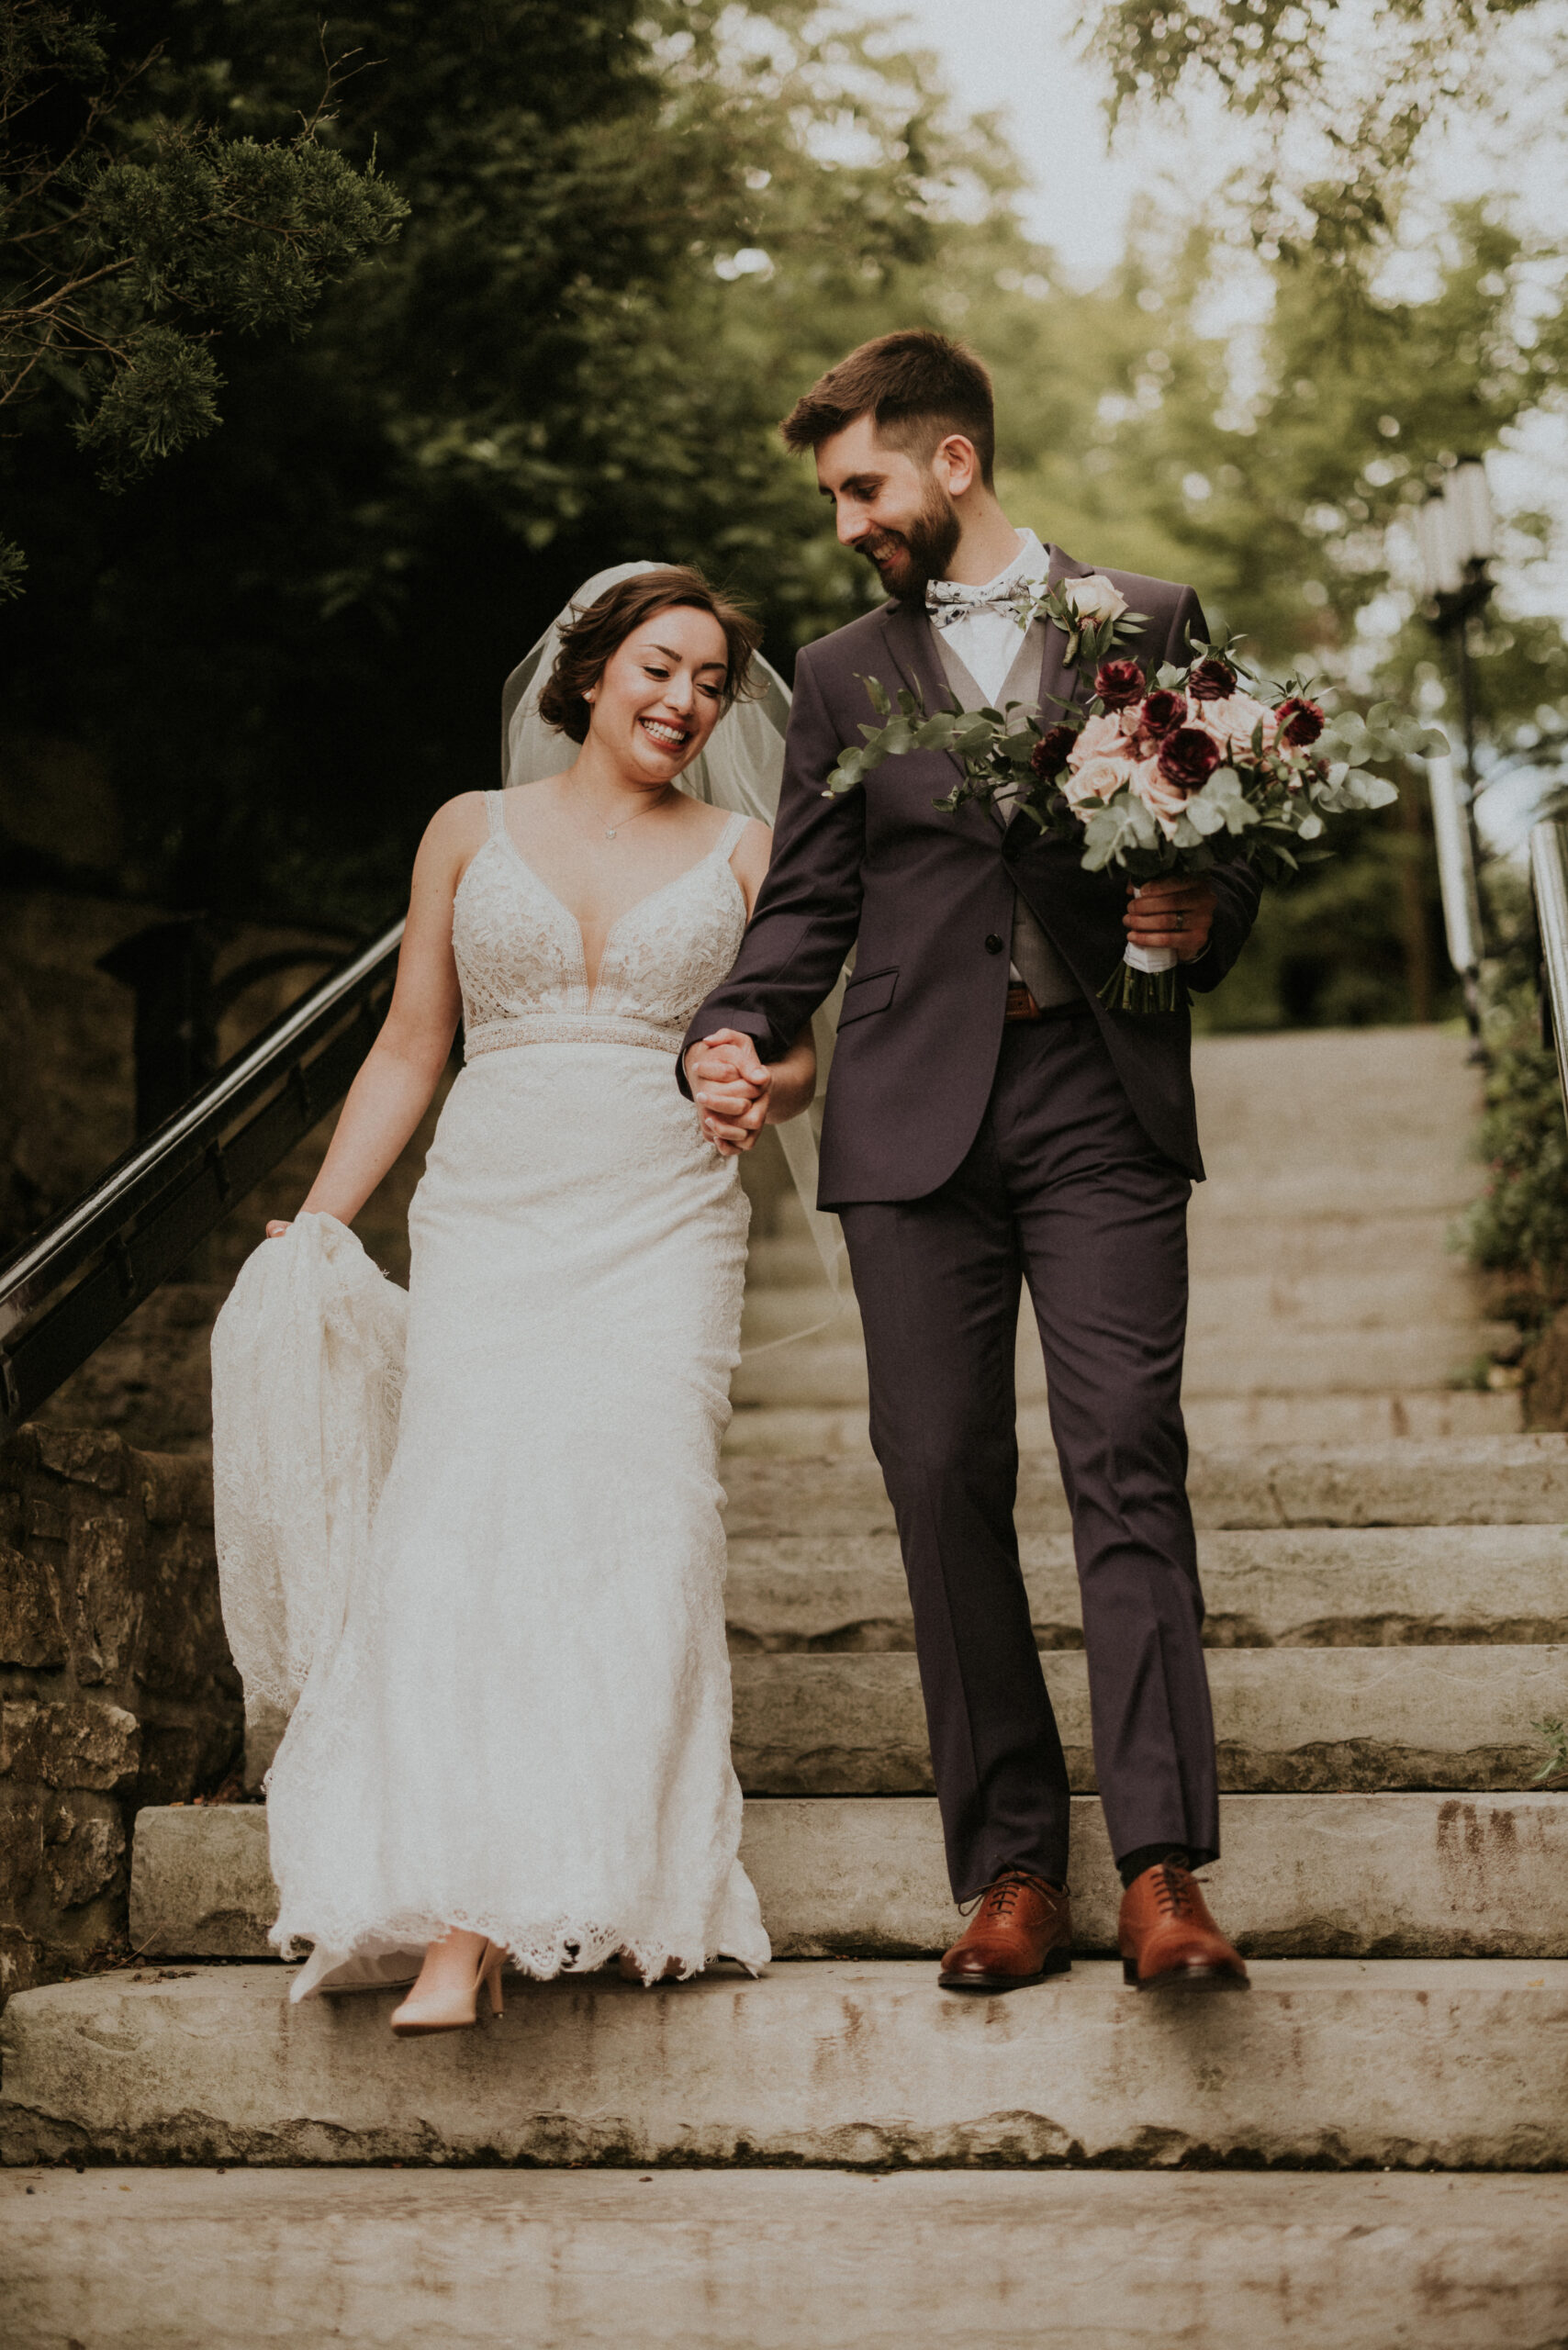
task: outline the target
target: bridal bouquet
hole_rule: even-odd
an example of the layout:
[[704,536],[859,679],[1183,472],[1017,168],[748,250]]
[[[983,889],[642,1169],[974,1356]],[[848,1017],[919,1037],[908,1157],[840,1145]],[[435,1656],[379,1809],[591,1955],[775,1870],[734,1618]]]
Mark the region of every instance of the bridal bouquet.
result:
[[[1330,721],[1296,679],[1273,688],[1244,667],[1228,640],[1196,644],[1188,666],[1162,666],[1151,682],[1139,663],[1118,649],[1144,625],[1110,581],[1098,575],[1042,592],[1020,616],[1023,626],[1039,613],[1067,631],[1069,657],[1096,661],[1092,697],[1048,724],[1029,706],[925,713],[918,693],[901,691],[895,707],[877,679],[861,677],[882,725],[861,727],[864,744],[843,750],[826,783],[826,797],[854,789],[881,760],[919,748],[951,752],[962,763],[962,780],[936,806],[949,813],[969,800],[994,806],[1003,822],[1019,811],[1052,837],[1081,838],[1086,870],[1119,867],[1138,882],[1170,874],[1193,875],[1246,856],[1271,880],[1329,853],[1321,844],[1331,818],[1394,801],[1396,788],[1361,763],[1442,750],[1444,739],[1386,704]],[[1098,992],[1108,1008],[1128,1012],[1170,1011],[1178,1003],[1175,953],[1131,945]]]

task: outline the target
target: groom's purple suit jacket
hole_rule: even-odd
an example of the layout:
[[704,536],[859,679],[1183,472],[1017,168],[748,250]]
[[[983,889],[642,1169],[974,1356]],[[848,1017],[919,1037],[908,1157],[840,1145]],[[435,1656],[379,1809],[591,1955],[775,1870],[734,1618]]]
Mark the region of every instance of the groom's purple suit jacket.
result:
[[[1045,842],[1026,817],[1007,824],[974,802],[949,815],[936,809],[960,772],[950,754],[920,751],[884,761],[853,791],[828,800],[823,787],[839,752],[877,719],[857,674],[878,677],[890,696],[915,686],[930,712],[951,701],[924,612],[892,604],[857,620],[800,653],[771,863],[734,968],[691,1022],[687,1046],[725,1026],[752,1035],[764,1061],[780,1058],[827,995],[855,946],[824,1106],[819,1195],[822,1206],[925,1197],[953,1175],[976,1136],[990,1096],[1003,1027],[1014,890],[1020,891],[1088,997],[1133,1110],[1151,1142],[1199,1181],[1203,1176],[1191,1077],[1189,1013],[1111,1013],[1095,996],[1123,955],[1126,876],[1083,871],[1078,844]],[[1192,659],[1187,635],[1207,636],[1192,588],[1114,571],[1107,575],[1148,624],[1131,648],[1148,667]],[[1214,872],[1218,901],[1208,947],[1183,969],[1188,987],[1212,989],[1237,958],[1256,913],[1260,882],[1245,864]],[[1060,628],[1047,624],[1039,702],[1047,721],[1080,689]],[[1050,582],[1092,570],[1051,548]]]

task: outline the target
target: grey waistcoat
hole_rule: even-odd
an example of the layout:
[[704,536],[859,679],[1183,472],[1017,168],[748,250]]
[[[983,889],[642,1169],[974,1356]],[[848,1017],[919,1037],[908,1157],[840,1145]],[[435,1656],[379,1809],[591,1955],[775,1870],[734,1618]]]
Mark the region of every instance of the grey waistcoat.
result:
[[[1024,899],[1015,892],[1011,939],[1012,967],[1042,1010],[1081,999],[1082,990]],[[931,631],[946,680],[963,708],[1005,707],[1010,700],[1036,705],[1044,651],[1044,624],[1036,621],[1020,638],[1019,649],[995,702],[991,703],[941,630]]]

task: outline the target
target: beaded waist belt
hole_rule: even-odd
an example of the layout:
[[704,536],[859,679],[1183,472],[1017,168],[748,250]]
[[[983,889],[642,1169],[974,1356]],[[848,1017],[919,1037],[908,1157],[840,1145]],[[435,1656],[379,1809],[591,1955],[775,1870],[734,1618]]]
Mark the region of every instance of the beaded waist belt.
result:
[[676,1056],[679,1050],[685,1031],[633,1016],[584,1014],[580,1016],[525,1013],[476,1023],[465,1035],[465,1058],[470,1061],[481,1054],[537,1043],[608,1044],[645,1047]]

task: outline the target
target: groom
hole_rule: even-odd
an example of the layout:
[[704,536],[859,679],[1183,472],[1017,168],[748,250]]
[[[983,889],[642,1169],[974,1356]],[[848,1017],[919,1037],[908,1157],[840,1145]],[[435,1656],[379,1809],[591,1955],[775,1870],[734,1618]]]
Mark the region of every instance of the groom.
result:
[[[688,1030],[680,1080],[704,1107],[760,1125],[769,1075],[855,953],[824,1107],[820,1203],[841,1215],[865,1328],[873,1444],[894,1505],[906,1568],[952,1890],[973,1912],[940,1972],[945,1987],[1005,1992],[1070,1965],[1069,1780],[1032,1629],[1013,1516],[1017,1469],[1014,1351],[1021,1281],[1027,1284],[1044,1346],[1053,1436],[1074,1527],[1098,1784],[1124,1886],[1119,1942],[1129,1983],[1246,1985],[1246,1966],[1213,1921],[1192,1872],[1218,1854],[1216,1776],[1180,1392],[1187,1302],[1185,1214],[1192,1180],[1201,1180],[1186,1013],[1113,1014],[1095,997],[1131,939],[1176,950],[1189,988],[1212,989],[1235,961],[1255,914],[1259,886],[1246,866],[1155,882],[1132,900],[1125,881],[1082,870],[1080,849],[972,802],[942,814],[956,762],[935,750],[892,758],[845,797],[823,796],[835,756],[876,717],[860,677],[919,690],[926,709],[1027,701],[1050,717],[1093,685],[1067,667],[1061,628],[1015,615],[1036,583],[1107,578],[1008,523],[991,487],[994,431],[990,377],[968,350],[935,332],[907,330],[866,344],[823,376],[783,422],[787,446],[812,453],[842,541],[875,564],[890,601],[800,654],[772,862],[734,967]],[[1116,572],[1108,580],[1148,621],[1136,647],[1147,666],[1185,661],[1206,629],[1192,589]]]

